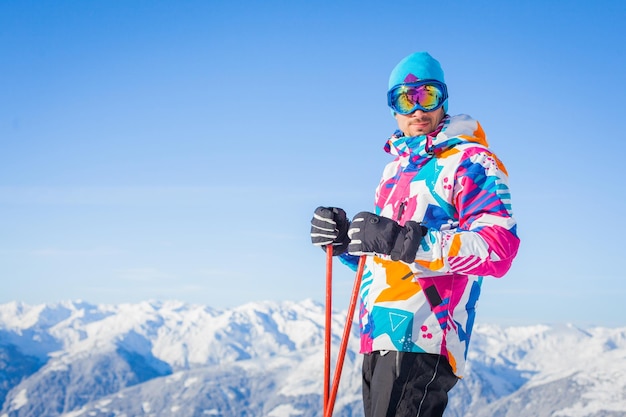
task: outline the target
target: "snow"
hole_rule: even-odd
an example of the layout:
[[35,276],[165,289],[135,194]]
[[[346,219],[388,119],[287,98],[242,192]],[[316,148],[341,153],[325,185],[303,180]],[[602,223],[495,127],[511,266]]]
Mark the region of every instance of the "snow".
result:
[[21,389],[23,390],[20,390],[12,401],[11,404],[13,408],[13,409],[18,410],[24,406],[28,403],[28,399],[27,390],[25,389]]
[[105,407],[111,403],[113,401],[110,399],[107,399],[100,401],[97,403],[99,407]]
[[583,385],[590,386],[594,388],[583,394],[584,403],[578,403],[567,409],[560,411],[558,415],[573,417],[583,417],[595,412],[604,411],[623,412],[626,416],[626,394],[624,391],[616,390],[615,387],[626,387],[626,370],[622,367],[617,366],[615,364],[626,363],[626,352],[622,351],[610,352],[595,357],[595,360],[588,362],[587,371],[578,373],[574,379]]
[[269,412],[267,416],[270,417],[290,417],[300,415],[304,413],[300,412],[296,409],[295,409],[290,405],[282,405],[275,408]]
[[185,388],[188,388],[194,385],[195,384],[199,383],[199,378],[195,377],[191,378],[187,378],[189,379],[185,380],[184,384],[183,384]]
[[[309,300],[301,302],[267,302],[251,303],[229,310],[215,310],[208,307],[174,302],[149,302],[115,305],[92,305],[81,301],[32,306],[16,302],[0,305],[0,327],[4,339],[27,354],[35,352],[48,363],[38,372],[66,372],[79,359],[83,361],[100,352],[112,352],[120,348],[143,357],[147,363],[169,375],[151,380],[150,396],[158,396],[167,386],[176,402],[167,404],[172,413],[185,410],[191,397],[212,379],[193,370],[216,372],[220,369],[231,370],[236,375],[265,375],[268,379],[275,378],[272,394],[294,399],[267,412],[270,417],[296,416],[302,411],[293,405],[300,399],[322,395],[324,306]],[[626,413],[626,328],[582,328],[572,325],[500,326],[480,323],[475,328],[470,349],[467,381],[459,383],[472,388],[472,373],[479,375],[482,384],[467,401],[478,401],[487,391],[497,399],[510,399],[511,403],[523,401],[514,395],[521,390],[541,389],[548,384],[568,381],[585,390],[552,415],[564,417],[583,417],[604,412]],[[162,406],[149,397],[142,397],[123,389],[114,394],[66,412],[62,417],[79,417],[106,410],[115,415],[158,414]],[[360,375],[359,345],[355,321],[335,407],[347,409],[360,402]],[[17,411],[34,398],[28,398],[27,392],[34,392],[18,386],[7,395],[2,417],[8,417],[7,410]],[[345,312],[333,312],[333,365],[336,357],[345,322]],[[236,402],[250,395],[249,391],[225,383],[219,386],[226,399]],[[130,402],[137,404],[135,413],[117,407]],[[204,407],[204,415],[219,415],[218,408]]]
[[[78,410],[72,411],[65,414],[64,413],[64,417],[79,417],[84,415],[85,411],[86,410],[80,409]],[[3,415],[2,417],[4,417]]]

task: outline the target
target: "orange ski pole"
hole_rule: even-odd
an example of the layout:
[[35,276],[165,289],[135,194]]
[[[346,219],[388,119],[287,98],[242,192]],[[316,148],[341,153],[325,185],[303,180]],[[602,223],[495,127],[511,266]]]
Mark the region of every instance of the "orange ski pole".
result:
[[325,344],[324,367],[324,382],[323,405],[324,409],[326,409],[328,403],[330,384],[330,372],[331,350],[331,341],[332,333],[331,329],[332,317],[332,267],[333,249],[332,245],[326,245],[326,278],[325,321]]
[[324,410],[324,417],[332,417],[336,397],[340,380],[348,342],[351,331],[354,313],[364,269],[366,256],[362,255],[359,260],[357,271],[350,302],[340,348],[334,374],[333,383],[329,398]]

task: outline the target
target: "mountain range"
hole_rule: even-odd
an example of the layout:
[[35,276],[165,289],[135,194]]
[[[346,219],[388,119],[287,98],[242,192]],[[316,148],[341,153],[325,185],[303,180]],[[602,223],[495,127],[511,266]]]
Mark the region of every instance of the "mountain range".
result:
[[[324,306],[312,300],[299,302],[255,302],[228,309],[219,309],[173,301],[109,305],[74,301],[34,305],[17,302],[0,304],[0,417],[190,417],[213,416],[322,417]],[[445,417],[609,417],[626,416],[626,328],[578,327],[574,324],[519,326],[506,326],[482,323],[475,326],[470,348],[467,375],[452,389]],[[334,413],[338,417],[362,417],[360,386],[360,356],[358,352],[358,331],[354,323],[345,360]],[[341,341],[346,311],[333,313],[333,364]]]

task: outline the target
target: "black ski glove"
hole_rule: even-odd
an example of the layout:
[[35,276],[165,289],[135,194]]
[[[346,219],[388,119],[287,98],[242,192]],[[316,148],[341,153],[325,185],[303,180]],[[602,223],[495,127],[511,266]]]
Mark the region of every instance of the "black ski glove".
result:
[[349,239],[348,252],[354,255],[374,254],[379,255],[389,255],[394,262],[399,260],[408,263],[413,263],[422,238],[427,234],[427,228],[414,221],[409,221],[403,226],[390,219],[367,212],[361,212],[354,216],[348,232]]
[[314,246],[321,246],[325,251],[327,245],[333,245],[333,255],[339,255],[345,252],[348,246],[349,240],[347,234],[349,226],[345,211],[341,208],[329,207],[318,207],[315,211],[311,223],[311,240]]

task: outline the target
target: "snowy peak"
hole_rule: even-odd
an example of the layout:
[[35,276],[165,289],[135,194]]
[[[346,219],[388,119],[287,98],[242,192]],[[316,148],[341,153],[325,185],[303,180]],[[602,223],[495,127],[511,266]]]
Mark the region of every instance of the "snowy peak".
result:
[[[30,305],[14,302],[0,305],[0,417],[85,416],[194,416],[199,415],[320,416],[323,366],[324,306],[311,300],[299,302],[257,302],[223,310],[171,301],[113,305],[94,305],[81,301],[42,305]],[[468,375],[452,391],[446,417],[529,416],[552,415],[577,417],[626,414],[626,328],[580,328],[572,325],[499,326],[484,324],[476,326],[470,348]],[[362,417],[360,398],[360,358],[355,323],[349,345],[336,407],[337,415]],[[333,312],[333,356],[337,353],[345,322],[345,312]]]

